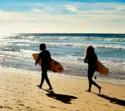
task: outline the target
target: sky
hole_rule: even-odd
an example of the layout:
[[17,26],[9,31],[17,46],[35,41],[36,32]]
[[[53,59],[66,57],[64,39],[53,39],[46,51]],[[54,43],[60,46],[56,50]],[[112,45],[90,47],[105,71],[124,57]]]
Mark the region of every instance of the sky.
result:
[[0,0],[0,33],[125,33],[125,0]]

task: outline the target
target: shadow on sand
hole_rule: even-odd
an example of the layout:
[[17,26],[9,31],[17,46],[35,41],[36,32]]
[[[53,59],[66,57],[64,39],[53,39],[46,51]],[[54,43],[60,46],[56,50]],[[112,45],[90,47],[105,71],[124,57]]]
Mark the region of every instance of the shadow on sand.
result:
[[50,91],[43,89],[44,90],[49,93],[46,94],[47,96],[60,101],[66,104],[71,104],[71,100],[73,99],[77,99],[77,97],[69,95],[59,94],[54,93],[56,92]]
[[106,96],[108,95],[93,93],[95,94],[102,98],[109,100],[111,103],[117,104],[123,106],[125,106],[125,100],[123,100],[112,97]]

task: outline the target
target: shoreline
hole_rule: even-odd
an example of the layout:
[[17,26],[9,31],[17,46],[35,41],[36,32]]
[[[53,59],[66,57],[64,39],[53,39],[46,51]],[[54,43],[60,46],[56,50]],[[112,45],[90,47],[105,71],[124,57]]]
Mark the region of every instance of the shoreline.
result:
[[[102,82],[112,84],[125,85],[125,79],[121,77],[122,78],[116,78],[120,75],[112,74],[109,76],[102,75],[98,74],[96,74],[97,78],[98,79],[94,79],[94,78],[93,76],[93,80],[97,82]],[[68,78],[79,79],[84,80],[88,80],[87,75],[88,74],[83,74],[87,76],[82,76],[70,74],[62,73],[56,73],[49,71],[48,72],[49,77],[50,76],[59,77]],[[38,75],[38,77],[41,73],[41,70],[37,71],[32,71],[20,69],[12,68],[0,67],[0,71],[1,70],[6,72],[7,71],[12,73],[16,71],[16,72],[21,73],[22,73],[22,72],[26,74],[29,73],[34,75]],[[115,77],[110,76],[112,75],[115,75]],[[120,76],[122,76],[121,74]]]
[[40,83],[41,76],[33,72],[31,73],[15,71],[9,71],[2,69],[0,71],[0,79],[1,77],[0,84],[1,84],[0,91],[0,110],[15,111],[19,110],[20,111],[73,111],[115,111],[116,109],[120,111],[124,111],[125,105],[125,93],[124,95],[125,89],[125,85],[111,84],[97,81],[97,83],[101,85],[102,89],[101,94],[98,94],[98,90],[96,87],[92,87],[92,92],[90,93],[85,91],[88,89],[88,83],[87,79],[79,79],[55,76],[49,74],[49,78],[52,85],[54,89],[54,94],[49,93],[45,90],[48,89],[48,86],[45,82],[43,85],[44,91],[43,89],[39,89],[36,85]]

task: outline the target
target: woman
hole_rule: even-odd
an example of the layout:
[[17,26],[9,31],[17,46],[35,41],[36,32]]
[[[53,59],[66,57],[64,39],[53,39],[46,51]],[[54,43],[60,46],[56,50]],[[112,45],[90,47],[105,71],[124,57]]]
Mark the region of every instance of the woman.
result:
[[92,80],[92,78],[97,68],[96,62],[97,60],[97,55],[96,55],[93,47],[91,46],[89,46],[86,50],[86,56],[84,60],[85,63],[88,63],[88,77],[89,85],[89,89],[86,91],[91,92],[91,90],[92,84],[96,86],[99,90],[99,94],[101,91],[101,87],[96,83]]

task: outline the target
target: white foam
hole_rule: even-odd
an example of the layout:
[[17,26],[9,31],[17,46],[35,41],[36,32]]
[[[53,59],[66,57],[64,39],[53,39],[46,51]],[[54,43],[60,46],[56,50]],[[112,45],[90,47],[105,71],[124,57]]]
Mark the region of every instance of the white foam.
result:
[[125,49],[125,45],[122,45],[118,44],[120,45],[109,44],[105,44],[101,43],[103,44],[88,43],[87,43],[83,41],[82,43],[68,42],[69,43],[63,42],[47,42],[48,45],[55,46],[66,46],[79,47],[86,47],[90,45],[91,45],[95,48],[111,48],[114,49],[112,48],[117,49]]

